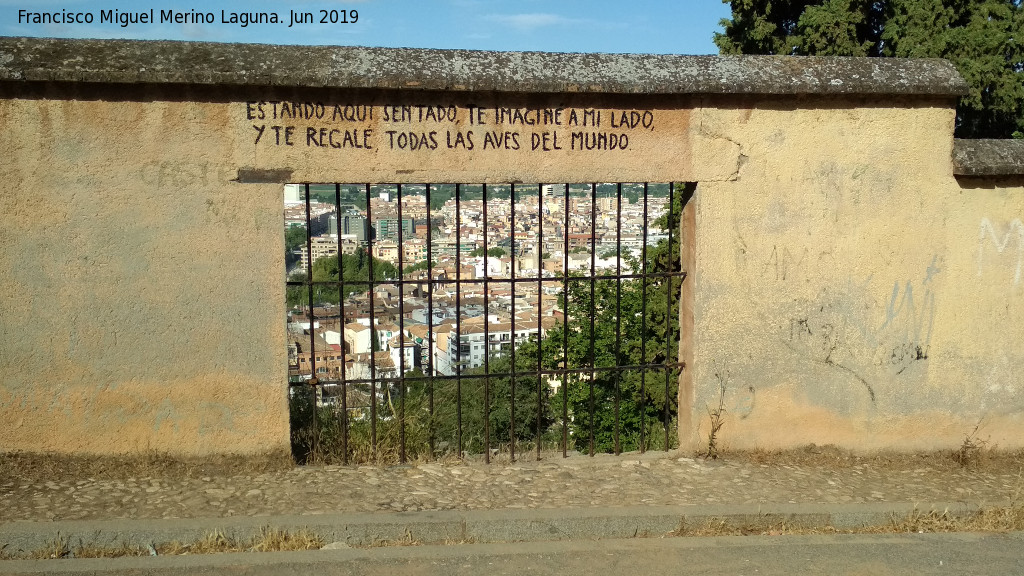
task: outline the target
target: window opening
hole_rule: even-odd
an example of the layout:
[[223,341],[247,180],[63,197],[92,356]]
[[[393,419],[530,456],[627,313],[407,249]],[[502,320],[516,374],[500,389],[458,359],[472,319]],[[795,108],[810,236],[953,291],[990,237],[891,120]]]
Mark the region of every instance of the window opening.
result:
[[674,448],[677,401],[680,286],[686,276],[679,263],[679,226],[682,208],[695,191],[695,184],[619,183],[571,184],[288,184],[285,191],[286,282],[290,403],[293,453],[299,462],[382,462],[455,455],[490,460],[499,453],[512,460],[531,452],[539,459],[545,451],[595,453]]

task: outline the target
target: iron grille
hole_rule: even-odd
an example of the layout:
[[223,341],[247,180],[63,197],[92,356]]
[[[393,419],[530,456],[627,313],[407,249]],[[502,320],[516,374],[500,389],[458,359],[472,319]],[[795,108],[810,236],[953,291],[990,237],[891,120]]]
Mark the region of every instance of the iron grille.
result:
[[[679,286],[687,278],[679,263],[678,228],[681,211],[696,185],[634,183],[544,184],[307,184],[290,185],[285,200],[288,277],[289,374],[293,450],[298,461],[406,459],[480,453],[488,463],[496,452],[506,450],[511,460],[530,447],[539,459],[545,446],[567,455],[571,447],[586,453],[673,447],[676,377],[683,366],[677,358]],[[624,216],[630,232],[624,249]]]

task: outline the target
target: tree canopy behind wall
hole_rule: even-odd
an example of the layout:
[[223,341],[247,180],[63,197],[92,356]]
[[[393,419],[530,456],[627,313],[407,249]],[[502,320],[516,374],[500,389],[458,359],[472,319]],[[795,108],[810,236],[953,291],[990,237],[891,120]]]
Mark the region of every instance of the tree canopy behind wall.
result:
[[956,136],[962,138],[993,138],[1024,137],[1024,7],[1021,0],[722,0],[731,5],[733,18],[721,21],[726,32],[715,34],[714,40],[722,54],[767,54],[790,55],[905,57],[937,57],[951,60],[968,84],[970,92],[960,100],[957,110]]

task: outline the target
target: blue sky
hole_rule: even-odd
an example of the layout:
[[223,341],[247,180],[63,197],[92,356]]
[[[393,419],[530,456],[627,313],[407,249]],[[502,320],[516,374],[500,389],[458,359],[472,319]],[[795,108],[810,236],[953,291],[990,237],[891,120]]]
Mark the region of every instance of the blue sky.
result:
[[[0,0],[0,35],[15,36],[163,39],[290,44],[321,44],[498,50],[528,50],[578,52],[713,54],[717,52],[711,40],[720,19],[728,16],[730,7],[719,0],[364,0],[341,2],[330,0],[217,0],[190,1],[74,0]],[[305,24],[288,27],[291,11],[311,12],[319,22],[320,10],[357,10],[358,22],[347,24]],[[43,24],[19,23],[19,10],[92,14],[93,24]],[[116,9],[124,12],[155,11],[156,24],[100,24],[100,11]],[[159,24],[160,10],[195,11],[215,14],[214,24]],[[280,24],[252,24],[244,28],[237,24],[223,23],[221,13],[275,12],[285,21]]]

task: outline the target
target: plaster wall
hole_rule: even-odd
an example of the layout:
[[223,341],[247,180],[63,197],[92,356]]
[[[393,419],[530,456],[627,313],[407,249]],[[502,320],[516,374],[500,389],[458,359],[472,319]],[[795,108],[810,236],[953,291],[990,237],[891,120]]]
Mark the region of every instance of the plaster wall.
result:
[[[950,171],[953,111],[948,101],[885,102],[861,98],[783,100],[566,94],[521,96],[480,93],[258,89],[54,88],[0,92],[0,178],[8,188],[0,200],[0,405],[0,449],[113,454],[151,449],[178,454],[273,451],[288,448],[281,182],[458,182],[699,181],[686,219],[693,302],[683,307],[684,358],[693,360],[680,389],[680,440],[694,446],[706,424],[702,417],[724,383],[728,410],[723,439],[728,445],[777,447],[830,442],[855,447],[930,447],[958,441],[984,416],[984,431],[1003,446],[1019,446],[1021,403],[1016,375],[1019,318],[1020,190],[961,190]],[[578,150],[571,146],[574,131],[627,134],[627,148]],[[561,111],[561,124],[531,124],[496,118],[498,108]],[[601,110],[602,126],[569,125],[570,113]],[[650,113],[651,125],[611,126],[632,113]],[[445,120],[421,119],[422,109],[455,109]],[[438,146],[394,145],[402,132]],[[367,107],[365,119],[346,120],[349,107]],[[992,228],[995,241],[978,237]]]
[[0,177],[5,189],[0,198],[0,390],[0,449],[86,453],[121,453],[151,450],[179,454],[271,452],[288,448],[288,416],[285,393],[284,332],[281,185],[234,184],[240,159],[231,134],[227,107],[192,102],[103,100],[71,98],[0,99]]
[[848,107],[765,106],[754,109],[705,109],[700,117],[704,131],[736,141],[743,159],[737,179],[699,185],[697,195],[692,385],[691,425],[679,427],[683,445],[698,446],[707,441],[709,415],[724,395],[725,421],[718,441],[732,448],[780,448],[829,443],[859,449],[931,449],[956,446],[978,426],[978,436],[1007,449],[1024,446],[1024,389],[1020,378],[1022,326],[1021,242],[1024,201],[1019,184],[964,188],[953,178],[950,160],[953,111],[941,103],[896,109],[866,100]]
[[[0,449],[84,453],[123,453],[150,450],[179,454],[276,451],[288,449],[283,281],[282,182],[500,182],[723,179],[735,176],[738,160],[735,143],[691,132],[689,98],[627,100],[572,96],[519,98],[392,92],[343,92],[324,90],[193,90],[178,88],[40,85],[0,90],[0,177],[8,189],[0,199],[0,375]],[[572,133],[616,135],[617,148],[606,142],[590,148]],[[498,121],[499,107],[514,115]],[[431,143],[411,146],[411,138]]]

